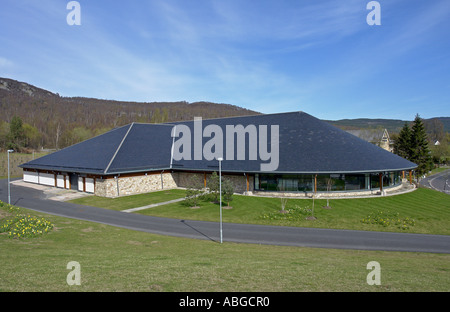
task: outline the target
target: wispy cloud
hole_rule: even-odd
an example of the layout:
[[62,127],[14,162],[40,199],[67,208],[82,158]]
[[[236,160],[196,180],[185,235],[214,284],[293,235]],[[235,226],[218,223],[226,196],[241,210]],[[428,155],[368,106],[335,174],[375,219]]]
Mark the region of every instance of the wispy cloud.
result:
[[[4,73],[8,69],[13,78],[19,78],[64,95],[90,96],[120,100],[159,101],[183,100],[192,101],[203,100],[234,104],[265,112],[304,109],[312,113],[334,111],[337,103],[343,105],[339,112],[355,110],[346,103],[359,103],[360,112],[368,111],[375,101],[386,101],[387,97],[373,94],[371,87],[376,85],[383,91],[389,90],[391,101],[399,98],[406,88],[392,88],[399,83],[395,79],[406,70],[413,86],[409,98],[420,98],[414,93],[421,78],[412,70],[411,63],[438,77],[448,63],[444,54],[448,32],[444,30],[446,21],[450,18],[448,0],[413,1],[380,0],[382,8],[382,26],[372,28],[366,24],[367,1],[355,0],[308,0],[252,1],[248,0],[148,1],[114,3],[106,1],[81,1],[82,24],[79,28],[66,25],[66,2],[42,1],[29,3],[6,0],[5,10],[0,11],[0,27],[10,29],[0,39],[0,71]],[[430,84],[422,95],[428,98],[437,89]],[[418,50],[428,58],[419,60],[415,59]]]
[[14,63],[6,58],[0,56],[0,69],[4,70],[5,69],[12,67]]

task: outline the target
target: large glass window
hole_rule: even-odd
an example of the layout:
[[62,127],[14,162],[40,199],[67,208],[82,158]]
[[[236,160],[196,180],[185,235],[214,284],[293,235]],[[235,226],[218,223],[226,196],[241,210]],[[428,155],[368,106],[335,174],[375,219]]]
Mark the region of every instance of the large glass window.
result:
[[365,185],[365,175],[361,174],[357,175],[346,175],[345,178],[345,189],[348,190],[362,190],[366,188]]
[[276,191],[277,189],[277,183],[276,176],[274,175],[261,175],[260,178],[260,188],[261,190],[270,191]]
[[379,174],[377,173],[371,173],[370,179],[371,181],[371,189],[379,189],[380,187],[380,181]]
[[313,177],[310,175],[287,175],[265,174],[260,174],[258,177],[258,184],[255,178],[255,189],[259,190],[270,191],[288,191],[292,192],[303,191],[311,191],[313,187]]
[[[317,175],[317,192],[349,191],[372,189],[380,189],[380,180],[379,173],[371,173],[369,174],[331,174]],[[315,179],[315,175],[311,174],[306,175],[258,174],[254,178],[255,184],[255,190],[272,191],[303,192],[310,192],[314,190]],[[382,179],[383,187],[388,187],[401,183],[401,176],[400,172],[382,173]]]

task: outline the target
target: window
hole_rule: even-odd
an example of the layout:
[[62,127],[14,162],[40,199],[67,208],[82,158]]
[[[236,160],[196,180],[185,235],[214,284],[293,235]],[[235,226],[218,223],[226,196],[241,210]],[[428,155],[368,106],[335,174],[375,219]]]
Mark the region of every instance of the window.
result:
[[[328,174],[317,175],[317,192],[354,191],[369,189],[380,189],[380,180],[379,173],[371,173],[369,174]],[[303,192],[310,192],[314,190],[315,176],[311,174],[303,175],[288,174],[284,175],[280,174],[255,174],[255,190],[272,191]],[[401,172],[390,172],[382,174],[382,179],[383,187],[388,187],[401,183]]]

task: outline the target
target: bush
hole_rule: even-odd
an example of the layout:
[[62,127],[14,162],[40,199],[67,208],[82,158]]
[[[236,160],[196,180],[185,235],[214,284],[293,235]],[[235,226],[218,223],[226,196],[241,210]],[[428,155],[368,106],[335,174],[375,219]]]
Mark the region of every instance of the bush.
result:
[[200,199],[200,197],[204,192],[201,184],[195,177],[191,177],[190,181],[189,182],[189,186],[186,190],[185,200],[185,204],[189,206],[190,207],[197,207]]
[[209,194],[208,196],[211,201],[215,202],[219,202],[219,189],[220,183],[218,174],[215,172],[213,172],[207,184],[207,186],[209,190]]

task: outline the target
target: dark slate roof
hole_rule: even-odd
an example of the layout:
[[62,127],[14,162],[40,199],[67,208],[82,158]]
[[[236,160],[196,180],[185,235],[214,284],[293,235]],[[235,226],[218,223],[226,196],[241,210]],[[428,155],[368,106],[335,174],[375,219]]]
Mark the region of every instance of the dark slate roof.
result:
[[172,143],[171,134],[172,126],[168,125],[150,124],[143,124],[135,123],[130,126],[130,130],[128,134],[124,139],[109,167],[105,169],[105,173],[137,172],[142,171],[162,169],[166,169],[170,167],[171,151]]
[[72,172],[99,173],[103,173],[128,130],[130,125],[118,128],[101,135],[63,149],[21,165],[20,167],[25,168],[49,170],[67,171]]
[[[285,113],[201,120],[203,130],[207,125],[217,125],[222,129],[224,146],[222,168],[223,172],[261,172],[261,164],[270,161],[249,160],[249,143],[246,139],[246,151],[244,160],[236,160],[237,146],[234,152],[234,160],[226,159],[226,125],[257,126],[266,125],[268,129],[268,140],[270,144],[270,128],[275,125],[279,125],[279,164],[276,172],[283,173],[353,173],[407,170],[417,167],[415,164],[303,112]],[[191,160],[172,160],[172,144],[180,138],[171,138],[172,127],[179,125],[184,125],[190,128],[192,138],[194,137],[194,121],[161,124],[145,124],[133,123],[27,163],[20,167],[98,174],[112,174],[166,169],[183,170],[218,171],[218,160],[194,160],[194,141],[192,140],[191,153]],[[206,136],[202,141],[202,146],[212,138]],[[272,150],[269,143],[268,151]]]
[[98,174],[115,174],[119,173],[158,170],[164,168],[169,168],[170,162],[170,155],[172,141],[170,137],[172,126],[167,125],[141,124],[134,123],[110,131],[106,133],[80,143],[71,146],[21,165],[22,168],[49,170],[83,173]]

